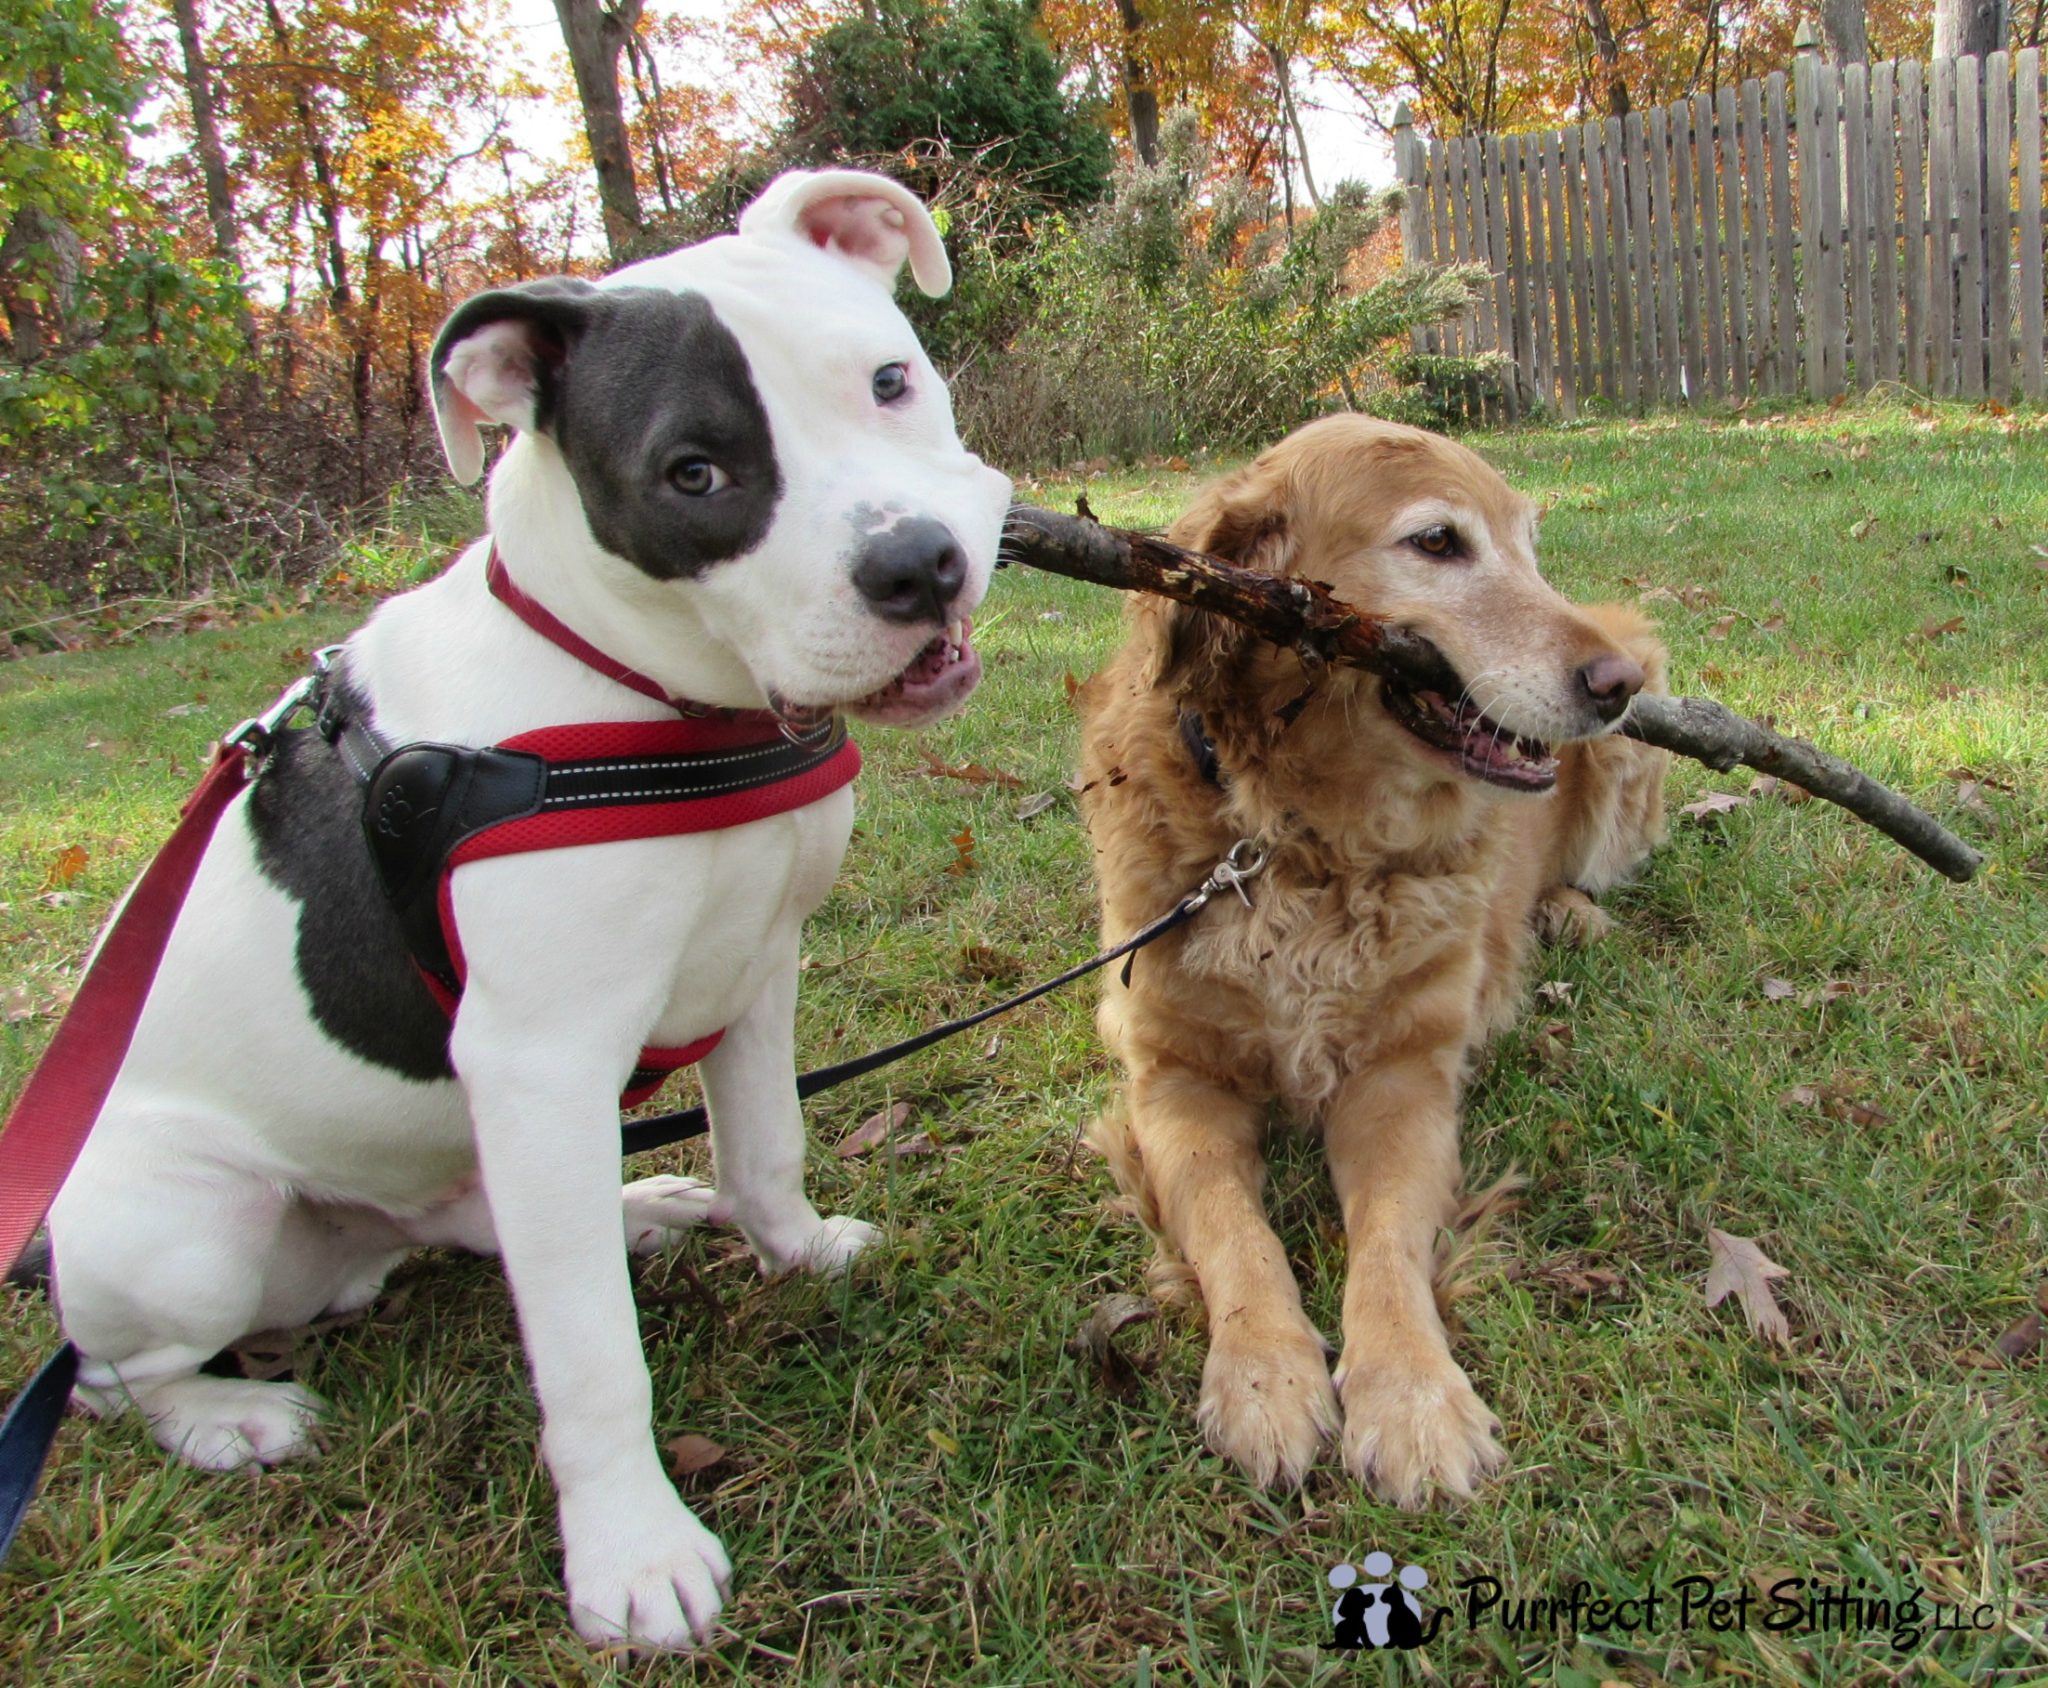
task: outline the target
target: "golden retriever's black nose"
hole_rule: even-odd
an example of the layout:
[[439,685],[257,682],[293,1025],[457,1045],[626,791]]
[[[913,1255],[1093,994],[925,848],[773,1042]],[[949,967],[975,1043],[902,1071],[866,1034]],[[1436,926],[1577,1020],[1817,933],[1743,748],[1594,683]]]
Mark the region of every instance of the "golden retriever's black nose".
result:
[[1597,657],[1579,668],[1577,679],[1592,708],[1602,721],[1611,722],[1619,718],[1644,683],[1645,675],[1641,666],[1625,654],[1614,652]]
[[901,520],[894,527],[866,538],[852,572],[856,587],[883,619],[906,624],[922,620],[943,624],[968,575],[967,557],[949,529],[942,523],[927,516]]

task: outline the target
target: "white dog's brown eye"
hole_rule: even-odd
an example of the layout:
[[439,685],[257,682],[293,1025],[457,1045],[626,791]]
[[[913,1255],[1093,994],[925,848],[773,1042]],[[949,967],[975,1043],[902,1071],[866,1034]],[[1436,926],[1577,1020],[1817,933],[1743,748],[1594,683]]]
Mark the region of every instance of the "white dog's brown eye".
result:
[[875,372],[872,383],[873,396],[878,403],[887,405],[902,397],[907,390],[907,367],[903,362],[886,364]]
[[1432,557],[1446,558],[1456,555],[1459,549],[1457,531],[1446,525],[1435,525],[1410,536],[1409,542]]
[[676,490],[689,497],[704,497],[719,490],[730,483],[730,477],[707,458],[695,456],[678,460],[669,470],[669,480]]

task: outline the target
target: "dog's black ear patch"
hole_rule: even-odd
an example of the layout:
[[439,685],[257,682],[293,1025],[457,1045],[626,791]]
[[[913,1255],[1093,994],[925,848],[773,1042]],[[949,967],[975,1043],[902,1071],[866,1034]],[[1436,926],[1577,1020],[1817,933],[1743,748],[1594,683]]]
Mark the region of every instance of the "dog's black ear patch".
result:
[[702,295],[649,288],[601,290],[585,330],[572,346],[559,376],[558,409],[549,427],[575,480],[586,521],[601,545],[658,579],[690,578],[755,548],[767,534],[784,487],[771,425],[740,343]]
[[[365,844],[361,822],[362,788],[335,750],[313,729],[283,732],[262,775],[253,785],[247,812],[261,869],[272,882],[301,905],[295,960],[316,1022],[328,1037],[353,1054],[410,1080],[429,1081],[454,1077],[447,1055],[449,1021],[420,978]],[[362,699],[350,697],[346,708],[362,712]]]

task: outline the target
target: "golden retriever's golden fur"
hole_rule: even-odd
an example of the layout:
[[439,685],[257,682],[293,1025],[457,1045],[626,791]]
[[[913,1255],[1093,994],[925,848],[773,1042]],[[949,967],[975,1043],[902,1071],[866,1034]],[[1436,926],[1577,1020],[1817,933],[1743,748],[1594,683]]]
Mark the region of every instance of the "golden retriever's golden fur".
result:
[[[1413,1507],[1440,1490],[1463,1496],[1502,1459],[1498,1425],[1452,1357],[1430,1284],[1433,1247],[1459,1202],[1458,1096],[1469,1056],[1514,1014],[1531,931],[1584,942],[1607,924],[1589,898],[1626,875],[1662,836],[1663,754],[1605,732],[1635,688],[1663,686],[1664,653],[1647,622],[1626,607],[1573,607],[1538,576],[1533,508],[1469,449],[1417,430],[1345,416],[1308,426],[1202,493],[1171,537],[1261,570],[1325,581],[1342,599],[1427,633],[1452,662],[1490,733],[1434,749],[1395,719],[1396,689],[1355,669],[1308,678],[1299,659],[1214,617],[1151,598],[1132,603],[1128,641],[1084,691],[1083,807],[1095,846],[1106,941],[1120,941],[1194,887],[1237,838],[1258,838],[1270,854],[1247,909],[1229,895],[1137,957],[1128,988],[1109,973],[1098,1024],[1128,1072],[1123,1095],[1092,1133],[1160,1245],[1163,1277],[1192,1277],[1207,1304],[1210,1344],[1197,1416],[1209,1443],[1261,1482],[1298,1482],[1325,1442],[1340,1439],[1345,1465],[1387,1499]],[[1350,1242],[1341,1352],[1334,1373],[1262,1207],[1262,1130],[1271,1105],[1322,1134]],[[1543,796],[1502,790],[1472,775],[1471,756],[1491,769],[1515,734],[1555,750],[1555,788]],[[1219,778],[1206,779],[1181,723],[1184,712],[1214,741]],[[1542,747],[1505,753],[1525,780]]]

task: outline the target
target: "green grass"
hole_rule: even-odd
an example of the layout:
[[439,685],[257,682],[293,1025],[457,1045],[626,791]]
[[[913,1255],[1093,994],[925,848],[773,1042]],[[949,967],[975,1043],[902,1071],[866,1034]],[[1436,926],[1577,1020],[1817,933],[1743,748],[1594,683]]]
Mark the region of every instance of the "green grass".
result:
[[[1544,505],[1547,568],[1573,595],[1629,597],[1661,586],[1679,687],[1777,717],[1930,805],[1988,853],[1978,882],[1954,888],[1831,808],[1755,801],[1709,826],[1680,818],[1602,947],[1538,963],[1574,990],[1498,1045],[1469,1094],[1466,1161],[1476,1182],[1518,1165],[1531,1185],[1466,1313],[1461,1355],[1507,1426],[1511,1473],[1459,1511],[1399,1516],[1325,1468],[1302,1495],[1264,1496],[1204,1452],[1193,1428],[1200,1333],[1177,1316],[1125,1333],[1143,1380],[1122,1400],[1064,1346],[1101,1295],[1140,1290],[1147,1247],[1073,1138],[1110,1083],[1083,987],[811,1105],[819,1203],[885,1223],[889,1242],[848,1284],[761,1283],[736,1239],[704,1233],[639,1281],[661,1435],[710,1435],[728,1460],[681,1485],[739,1566],[730,1638],[702,1659],[626,1668],[592,1656],[565,1627],[557,1540],[512,1313],[494,1263],[427,1254],[399,1272],[382,1313],[307,1342],[298,1375],[336,1405],[326,1461],[252,1480],[204,1478],[165,1464],[133,1422],[65,1428],[43,1497],[0,1580],[0,1679],[57,1683],[574,1683],[619,1680],[839,1683],[1752,1682],[2048,1682],[2048,1437],[2040,1356],[1997,1371],[1965,1363],[2024,1311],[2048,1271],[2048,800],[2048,433],[2041,420],[1854,408],[1802,417],[1585,426],[1474,442]],[[1011,570],[980,619],[989,678],[966,717],[917,736],[865,733],[860,829],[832,901],[810,928],[800,1030],[807,1065],[871,1046],[1057,969],[1094,947],[1088,853],[1065,786],[1077,734],[1062,675],[1086,676],[1118,636],[1109,595]],[[0,999],[30,1011],[60,991],[110,902],[166,826],[211,734],[265,700],[343,620],[326,613],[0,669]],[[1769,1572],[1995,1605],[1997,1628],[1895,1652],[1878,1635],[1658,1630],[1623,1648],[1453,1622],[1407,1664],[1319,1653],[1327,1567],[1378,1546],[1430,1569],[1434,1587],[1488,1572],[1519,1594],[1631,1593],[1699,1574],[1730,1595]],[[1323,1328],[1335,1329],[1342,1244],[1314,1146],[1276,1145],[1271,1204]],[[1709,1225],[1756,1238],[1779,1263],[1795,1348],[1778,1357],[1701,1297]],[[1193,483],[1160,470],[1096,480],[1090,499],[1106,520],[1164,521]],[[841,1161],[829,1145],[897,1098],[942,1152]],[[20,1380],[54,1333],[41,1299],[9,1291],[0,1378]],[[9,1093],[52,1026],[45,1015],[0,1027]],[[68,907],[44,903],[52,863],[72,844],[90,854]],[[931,776],[925,757],[1014,774],[1015,788]],[[1683,766],[1671,803],[1747,784]],[[1957,806],[1956,767],[1995,781],[1982,814]],[[1833,1111],[1782,1100],[1797,1085],[1832,1087]],[[1059,801],[1029,822],[1015,810],[1038,790]],[[950,874],[968,827],[976,866]]]

